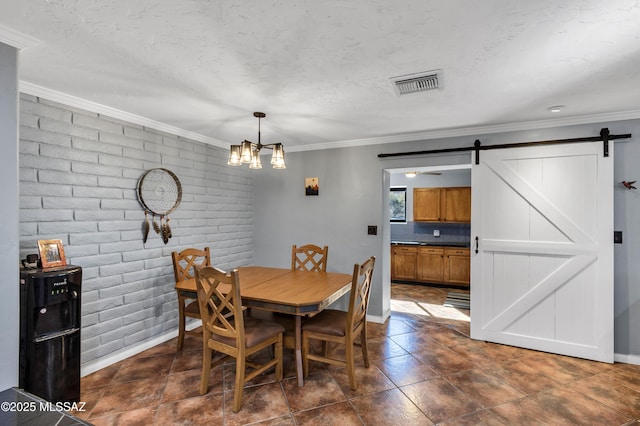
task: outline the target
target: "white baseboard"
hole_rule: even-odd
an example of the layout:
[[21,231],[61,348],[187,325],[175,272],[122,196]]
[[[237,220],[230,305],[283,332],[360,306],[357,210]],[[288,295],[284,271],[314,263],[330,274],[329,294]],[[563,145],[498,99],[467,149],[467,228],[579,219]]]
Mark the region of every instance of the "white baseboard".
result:
[[636,355],[618,354],[614,354],[614,361],[616,362],[625,363],[629,364],[640,365],[640,356]]
[[[86,364],[81,367],[81,377],[83,377],[135,355],[144,351],[174,338],[178,336],[178,330],[176,329],[131,347],[127,348]],[[189,331],[193,330],[201,326],[201,320],[195,320],[186,324],[186,330]]]
[[366,318],[368,322],[370,322],[382,324],[389,318],[390,314],[390,310],[386,312],[381,316],[375,315],[371,315],[367,314]]

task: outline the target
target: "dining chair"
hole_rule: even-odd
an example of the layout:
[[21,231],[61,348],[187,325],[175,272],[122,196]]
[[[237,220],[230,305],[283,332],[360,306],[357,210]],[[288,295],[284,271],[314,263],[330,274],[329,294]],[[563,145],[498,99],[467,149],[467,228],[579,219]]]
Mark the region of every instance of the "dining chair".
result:
[[[328,251],[328,246],[321,247],[311,244],[307,244],[302,246],[292,245],[292,251],[291,270],[296,270],[318,272],[326,272]],[[295,349],[295,318],[292,314],[273,312],[273,319],[285,327],[284,340],[284,346],[288,349]]]
[[[192,248],[185,249],[179,252],[172,252],[172,257],[174,276],[176,282],[195,278],[195,270],[200,267],[211,265],[210,251],[209,247],[205,247],[203,250]],[[179,331],[177,347],[178,351],[182,349],[184,341],[186,317],[201,319],[197,298],[189,297],[178,291],[179,323]]]
[[[304,377],[308,376],[309,366],[309,360],[317,361],[338,366],[346,367],[348,374],[351,389],[357,390],[357,383],[355,375],[354,346],[360,346],[361,348],[365,367],[369,367],[367,340],[367,327],[366,316],[369,300],[372,276],[376,257],[371,257],[361,265],[355,263],[353,273],[348,312],[337,310],[324,310],[315,316],[305,321],[302,325],[302,349],[303,371]],[[345,345],[345,360],[332,357],[330,351],[330,344],[340,344]],[[317,340],[323,342],[321,354],[310,353],[310,340]],[[359,335],[360,341],[355,341]]]
[[[275,366],[275,375],[278,382],[283,380],[282,352],[284,327],[274,322],[248,317],[244,317],[241,297],[239,276],[236,269],[229,274],[214,267],[204,267],[196,270],[196,282],[198,299],[203,325],[203,359],[200,392],[204,396],[208,391],[208,384],[211,367],[221,364],[230,358],[235,358],[236,368],[233,411],[240,411],[244,384],[265,371]],[[266,348],[273,348],[273,357],[269,356],[266,361],[259,363],[257,357],[251,362],[248,357]],[[225,354],[212,364],[212,351]],[[253,370],[247,372],[247,366]]]
[[292,257],[291,268],[292,270],[315,271],[319,271],[326,272],[328,251],[328,246],[321,247],[312,244],[308,244],[298,247],[295,245],[292,246]]

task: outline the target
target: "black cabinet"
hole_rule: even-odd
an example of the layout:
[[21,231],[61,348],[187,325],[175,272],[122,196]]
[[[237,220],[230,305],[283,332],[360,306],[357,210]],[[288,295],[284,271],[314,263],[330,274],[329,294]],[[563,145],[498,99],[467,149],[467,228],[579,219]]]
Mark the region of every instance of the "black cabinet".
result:
[[67,266],[59,268],[45,269],[27,269],[21,271],[20,282],[20,348],[19,387],[50,402],[78,402],[80,397],[80,345],[82,268],[75,266]]

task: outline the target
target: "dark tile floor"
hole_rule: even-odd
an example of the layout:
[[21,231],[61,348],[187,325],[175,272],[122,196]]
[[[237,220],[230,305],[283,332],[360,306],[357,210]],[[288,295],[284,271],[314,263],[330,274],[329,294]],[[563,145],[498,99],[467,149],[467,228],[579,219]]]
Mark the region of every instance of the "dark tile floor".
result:
[[468,311],[442,307],[448,289],[396,284],[392,287],[392,316],[385,324],[370,323],[369,343],[371,366],[367,369],[360,363],[357,373],[359,387],[357,391],[350,390],[344,369],[315,364],[303,387],[296,386],[291,351],[285,351],[285,381],[275,383],[273,374],[261,376],[245,388],[241,410],[237,414],[231,411],[233,392],[233,364],[211,370],[209,394],[199,395],[199,378],[201,366],[201,335],[193,332],[188,335],[182,352],[176,354],[175,339],[83,378],[81,400],[87,403],[85,412],[75,414],[97,425],[206,424],[227,425],[261,424],[270,425],[479,425],[550,424],[615,425],[640,424],[640,366],[624,364],[606,364],[470,340]]

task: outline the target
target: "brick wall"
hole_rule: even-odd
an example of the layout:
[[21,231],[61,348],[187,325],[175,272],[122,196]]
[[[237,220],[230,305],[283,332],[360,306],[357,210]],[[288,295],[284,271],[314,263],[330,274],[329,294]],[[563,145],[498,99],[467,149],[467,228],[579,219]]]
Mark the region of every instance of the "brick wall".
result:
[[[22,94],[20,102],[20,256],[37,252],[37,239],[62,239],[68,263],[83,267],[82,318],[82,365],[92,362],[178,329],[177,307],[170,253],[188,247],[211,247],[213,264],[224,269],[251,264],[253,259],[253,229],[251,177],[246,168],[232,168],[226,165],[226,150],[42,99]],[[159,167],[167,168],[177,175],[182,185],[182,203],[170,216],[173,237],[166,245],[152,229],[146,244],[141,241],[144,212],[137,199],[136,184],[144,171]]]

